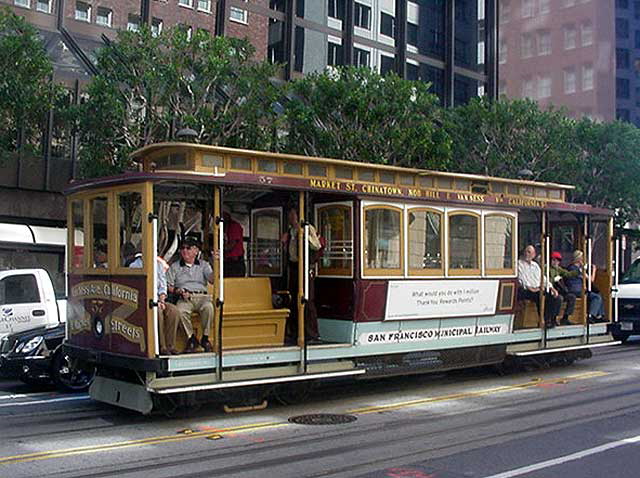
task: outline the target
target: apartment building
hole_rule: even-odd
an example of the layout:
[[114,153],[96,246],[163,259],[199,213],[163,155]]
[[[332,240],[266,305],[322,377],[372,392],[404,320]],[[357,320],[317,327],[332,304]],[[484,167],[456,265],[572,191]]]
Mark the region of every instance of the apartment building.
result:
[[[214,34],[248,39],[256,49],[256,58],[282,64],[281,78],[287,80],[338,65],[366,65],[383,74],[393,71],[405,78],[431,82],[433,91],[445,107],[464,103],[474,96],[485,94],[495,97],[497,93],[497,0],[111,0],[0,0],[39,29],[48,52],[54,63],[56,80],[65,82],[72,88],[76,102],[84,85],[96,71],[95,58],[97,49],[116,36],[118,30],[136,30],[146,23],[156,35],[166,28],[180,26],[190,33],[202,28]],[[55,125],[50,123],[47,128],[52,134],[44,134],[43,157],[29,159],[29,166],[20,163],[0,179],[0,198],[9,187],[13,193],[25,190],[57,193],[74,173],[78,147],[75,137],[57,138]],[[0,217],[21,217],[25,212],[11,207],[12,201],[0,201]],[[44,216],[62,222],[65,212],[57,214]]]
[[[631,59],[633,29],[630,18],[620,18],[621,5],[627,4],[627,11],[631,11],[628,0],[549,0],[499,0],[499,86],[499,94],[512,98],[525,97],[536,100],[543,109],[551,105],[565,108],[568,115],[576,118],[585,116],[602,121],[609,121],[619,117],[630,120],[634,72]],[[640,2],[635,1],[635,9],[640,8]]]

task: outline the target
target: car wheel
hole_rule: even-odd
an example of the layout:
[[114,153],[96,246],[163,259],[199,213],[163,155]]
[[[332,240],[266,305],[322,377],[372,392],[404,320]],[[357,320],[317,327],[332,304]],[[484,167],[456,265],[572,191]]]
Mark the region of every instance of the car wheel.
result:
[[58,350],[55,354],[52,363],[52,378],[57,387],[65,391],[70,391],[77,392],[86,390],[90,385],[95,375],[95,367],[84,367],[72,362],[66,354],[62,350]]

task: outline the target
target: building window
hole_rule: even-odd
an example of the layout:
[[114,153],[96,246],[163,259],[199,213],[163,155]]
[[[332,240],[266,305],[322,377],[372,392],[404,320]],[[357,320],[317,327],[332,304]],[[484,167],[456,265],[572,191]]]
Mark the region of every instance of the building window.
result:
[[163,29],[163,20],[158,18],[153,17],[151,24],[151,32],[154,37],[158,36],[162,33]]
[[480,244],[480,223],[478,215],[471,213],[453,213],[448,216],[449,222],[449,274],[454,275],[460,275],[479,274],[480,270],[480,262],[479,258]]
[[630,65],[630,57],[629,50],[624,48],[616,48],[616,69],[628,69]]
[[539,13],[540,15],[549,14],[550,12],[550,8],[551,0],[540,0],[539,7]]
[[193,0],[178,0],[178,5],[185,7],[192,8],[193,8]]
[[51,13],[51,1],[49,0],[36,0],[36,10],[40,12],[47,13]]
[[616,78],[616,98],[627,99],[630,97],[630,83],[628,79],[624,78]]
[[538,77],[538,99],[543,99],[551,97],[551,91],[552,81],[550,75],[545,75]]
[[538,34],[538,55],[550,55],[552,51],[551,33],[548,31],[540,31]]
[[140,28],[140,19],[139,15],[134,14],[130,14],[128,15],[127,26],[127,31],[136,32],[138,32]]
[[335,43],[329,42],[328,45],[328,52],[327,65],[332,66],[343,65],[344,63],[343,46]]
[[593,44],[593,26],[591,22],[584,22],[581,26],[581,42],[582,46],[588,46]]
[[370,30],[371,12],[371,8],[362,4],[355,2],[354,7],[354,25],[361,28],[365,29]]
[[616,37],[618,38],[625,39],[629,37],[629,23],[627,19],[623,18],[616,18]]
[[567,8],[571,7],[575,5],[575,0],[562,0],[562,2],[563,8]]
[[409,275],[443,275],[444,269],[443,258],[442,213],[438,211],[424,208],[415,208],[408,211],[408,233]]
[[340,20],[344,20],[345,10],[345,0],[328,0],[328,16]]
[[564,36],[564,49],[567,50],[576,48],[576,39],[577,33],[574,25],[568,25],[563,28]]
[[572,94],[576,92],[576,72],[574,68],[568,68],[564,70],[564,90],[565,94]]
[[198,10],[200,11],[207,12],[211,12],[211,0],[198,0]]
[[402,217],[403,213],[401,209],[390,206],[369,206],[364,208],[364,232],[363,236],[364,270],[366,275],[403,275],[403,225]]
[[370,52],[356,47],[354,47],[354,64],[357,66],[370,66]]
[[529,58],[533,56],[534,52],[534,39],[532,35],[528,33],[521,34],[521,58]]
[[14,5],[25,8],[30,8],[30,0],[14,0]]
[[90,22],[91,20],[91,5],[87,3],[80,1],[76,1],[75,10],[75,19],[79,21]]
[[505,24],[510,21],[511,11],[511,0],[504,0],[499,3],[499,24]]
[[528,98],[535,99],[534,83],[532,78],[524,78],[522,82],[522,95],[524,98]]
[[112,26],[113,13],[111,9],[104,7],[98,7],[96,14],[96,24],[108,27]]
[[582,91],[588,91],[594,89],[594,83],[593,66],[589,64],[587,65],[583,65],[582,70]]
[[529,18],[534,16],[535,7],[535,3],[534,0],[520,0],[522,1],[521,8],[521,14],[522,18]]
[[487,274],[496,275],[513,274],[515,271],[515,243],[514,239],[515,223],[514,217],[500,214],[491,214],[484,217],[485,226],[484,230],[485,240],[484,252],[485,256],[485,269]]
[[383,12],[381,13],[380,28],[380,33],[389,37],[395,37],[395,18],[391,15]]
[[640,49],[640,30],[636,30],[635,33],[635,48]]
[[384,55],[381,55],[380,58],[381,62],[380,63],[380,75],[384,75],[390,72],[394,72],[395,70],[395,58]]
[[508,54],[508,45],[505,39],[500,39],[499,44],[498,54],[499,56],[499,64],[504,64],[507,62]]
[[407,44],[414,46],[418,46],[418,25],[410,22],[408,22],[407,25]]
[[248,14],[247,10],[242,9],[235,7],[230,7],[230,20],[241,23],[246,24],[248,23]]
[[635,1],[634,4],[634,13],[635,19],[640,19],[640,1]]

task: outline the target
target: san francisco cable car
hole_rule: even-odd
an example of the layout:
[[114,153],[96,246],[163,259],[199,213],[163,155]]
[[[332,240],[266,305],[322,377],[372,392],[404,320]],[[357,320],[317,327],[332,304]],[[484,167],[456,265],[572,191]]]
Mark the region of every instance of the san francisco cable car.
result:
[[[94,399],[143,413],[170,404],[190,404],[212,394],[222,395],[250,389],[285,394],[301,383],[339,377],[368,377],[429,372],[500,363],[509,357],[534,355],[572,359],[588,356],[591,348],[616,344],[610,335],[614,252],[612,211],[566,202],[571,186],[545,183],[182,143],[164,143],[147,146],[132,154],[140,171],[74,183],[68,190],[69,297],[66,348],[69,357],[95,365],[98,372],[89,392]],[[178,247],[189,236],[201,243],[201,260],[211,262],[215,280],[208,287],[208,298],[216,308],[213,323],[205,332],[196,316],[190,317],[196,335],[210,337],[213,350],[184,353],[188,337],[183,327],[178,328],[177,354],[161,354],[156,277],[162,259],[168,263],[178,260]],[[595,275],[582,274],[583,293],[565,323],[549,329],[543,319],[547,295],[554,279],[549,272],[551,252],[561,252],[565,266],[577,249],[584,253],[585,267],[598,266]],[[542,270],[538,304],[518,298],[518,253],[529,245],[535,247]],[[225,267],[225,230],[234,220],[242,229],[242,273],[229,277],[229,264]],[[599,323],[588,321],[586,293],[597,288],[603,300],[605,316]],[[320,341],[305,336],[305,309],[316,308]],[[296,248],[281,241],[288,228],[287,208],[297,211]],[[142,267],[129,268],[126,255],[133,245]],[[310,245],[312,223],[323,245],[317,251]]]

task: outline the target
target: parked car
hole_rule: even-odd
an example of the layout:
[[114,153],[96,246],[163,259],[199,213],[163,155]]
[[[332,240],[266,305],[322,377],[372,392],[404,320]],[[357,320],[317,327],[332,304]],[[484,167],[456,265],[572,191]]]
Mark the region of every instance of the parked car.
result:
[[39,327],[7,336],[0,342],[0,375],[6,378],[12,378],[19,379],[28,384],[37,385],[53,382],[58,388],[67,391],[81,391],[87,389],[93,379],[95,372],[94,368],[84,368],[70,362],[69,358],[64,352],[62,346],[65,336],[65,324],[60,324],[52,327]]
[[621,279],[614,296],[618,298],[618,322],[613,324],[611,330],[615,339],[625,342],[631,335],[640,335],[640,259],[636,259],[632,264],[629,269]]

